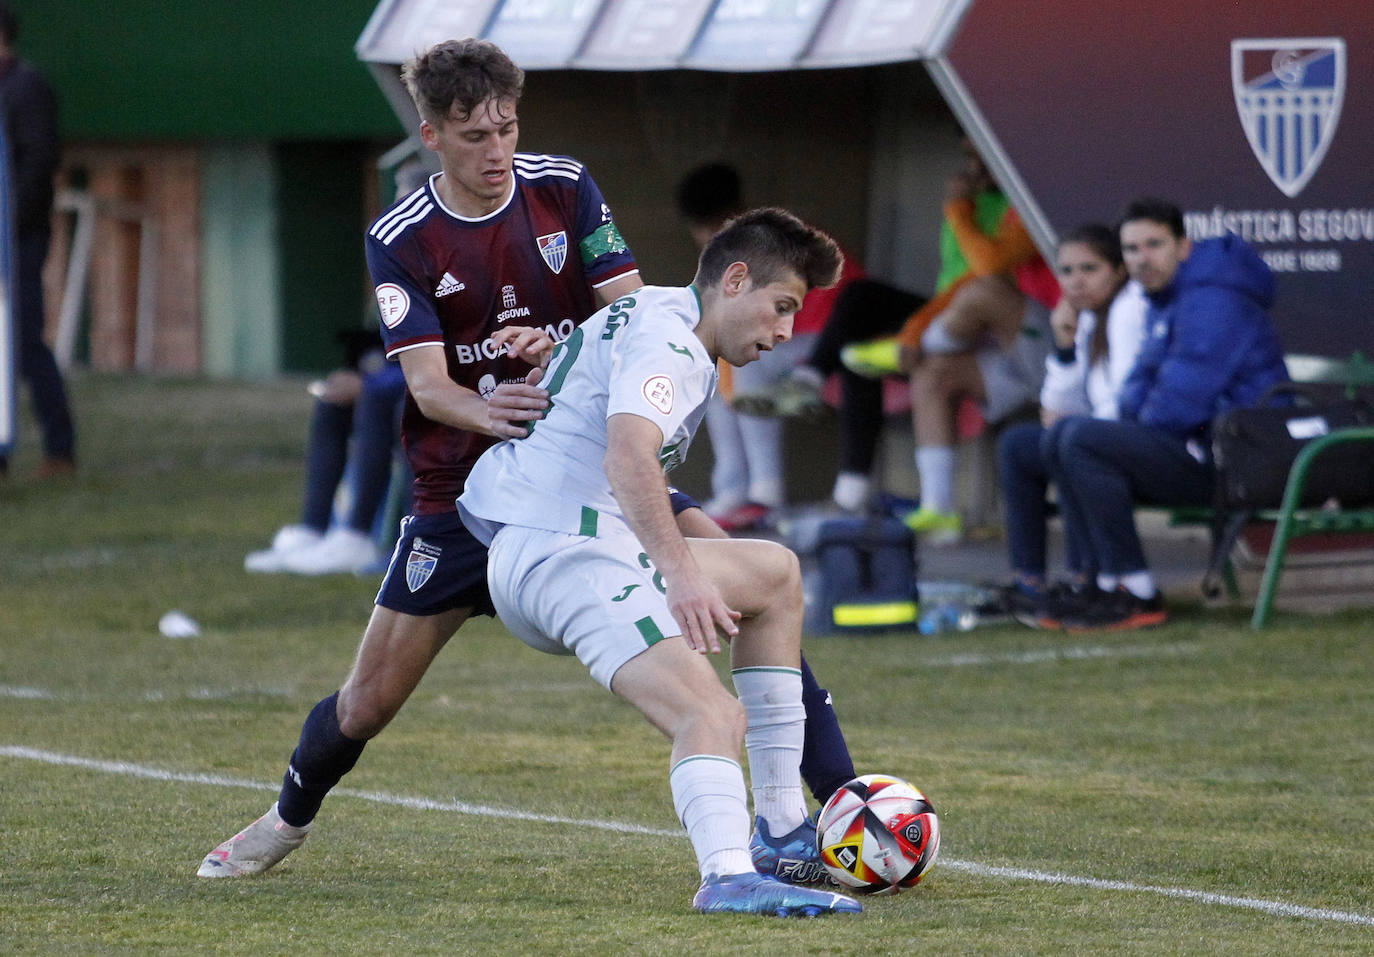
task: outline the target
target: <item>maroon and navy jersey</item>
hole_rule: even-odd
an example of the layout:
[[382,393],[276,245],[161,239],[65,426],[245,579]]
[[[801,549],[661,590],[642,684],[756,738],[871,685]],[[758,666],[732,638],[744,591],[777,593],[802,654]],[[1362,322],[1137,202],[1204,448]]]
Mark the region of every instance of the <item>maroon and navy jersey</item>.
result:
[[[462,217],[442,204],[431,181],[395,204],[375,221],[366,237],[367,261],[376,290],[387,357],[394,360],[407,349],[443,346],[450,378],[488,398],[500,382],[522,381],[530,365],[495,349],[491,335],[505,324],[540,327],[559,342],[597,309],[593,290],[636,271],[636,265],[597,186],[581,164],[568,157],[518,153],[514,157],[514,188],[510,200],[497,211],[477,219]],[[402,421],[403,442],[415,477],[415,514],[451,511],[475,460],[495,439],[425,419],[408,391]]]

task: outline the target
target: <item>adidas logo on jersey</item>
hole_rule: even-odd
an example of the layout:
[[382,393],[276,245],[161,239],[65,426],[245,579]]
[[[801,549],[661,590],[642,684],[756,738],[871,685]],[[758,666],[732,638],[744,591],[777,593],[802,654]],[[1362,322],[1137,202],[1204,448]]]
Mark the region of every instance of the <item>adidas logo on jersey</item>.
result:
[[445,272],[444,276],[435,291],[435,297],[439,298],[456,293],[465,289],[465,284],[454,277],[449,272]]

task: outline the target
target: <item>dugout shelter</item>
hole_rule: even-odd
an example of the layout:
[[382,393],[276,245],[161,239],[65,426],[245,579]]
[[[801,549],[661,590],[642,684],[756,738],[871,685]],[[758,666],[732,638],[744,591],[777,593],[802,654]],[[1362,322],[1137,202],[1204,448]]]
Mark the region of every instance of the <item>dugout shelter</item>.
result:
[[[1111,221],[1127,199],[1146,193],[1179,202],[1194,239],[1235,231],[1256,246],[1278,275],[1280,294],[1275,316],[1289,350],[1337,356],[1374,351],[1374,166],[1374,22],[1363,0],[1334,0],[1317,6],[1262,0],[1235,5],[1158,0],[1147,8],[1117,0],[561,0],[382,0],[356,47],[408,129],[416,125],[412,107],[397,79],[396,66],[414,51],[449,36],[481,35],[503,46],[525,69],[639,74],[648,71],[743,73],[833,70],[837,84],[854,78],[853,68],[920,61],[1047,254],[1060,233],[1086,221]],[[878,194],[929,172],[905,163],[900,153],[929,115],[894,111],[874,122],[865,248],[883,271],[882,251],[900,247],[906,226]],[[841,130],[802,96],[784,105],[819,140]],[[806,156],[816,189],[829,182],[834,171]],[[892,71],[879,82],[911,82],[911,72]],[[888,88],[875,96],[877,107],[902,95]]]

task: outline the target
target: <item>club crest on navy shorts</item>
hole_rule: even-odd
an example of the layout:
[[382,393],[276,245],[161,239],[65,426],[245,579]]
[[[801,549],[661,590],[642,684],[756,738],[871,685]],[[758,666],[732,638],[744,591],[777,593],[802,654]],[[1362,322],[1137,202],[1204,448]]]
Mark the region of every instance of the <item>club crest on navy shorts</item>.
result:
[[406,563],[406,583],[412,593],[418,591],[430,578],[436,567],[441,550],[435,546],[427,544],[423,539],[415,538]]

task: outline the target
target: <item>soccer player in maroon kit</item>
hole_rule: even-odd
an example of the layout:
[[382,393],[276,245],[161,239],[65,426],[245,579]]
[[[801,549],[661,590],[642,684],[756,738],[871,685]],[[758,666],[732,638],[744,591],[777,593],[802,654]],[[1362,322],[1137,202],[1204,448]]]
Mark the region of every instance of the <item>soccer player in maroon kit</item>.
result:
[[[367,740],[379,734],[408,699],[437,653],[472,613],[494,615],[486,585],[486,549],[464,528],[454,503],[475,460],[499,439],[521,437],[549,403],[533,372],[554,342],[564,339],[595,310],[642,286],[638,269],[595,183],[580,163],[567,157],[515,153],[523,72],[488,41],[442,42],[407,63],[403,77],[421,115],[421,141],[439,157],[442,171],[380,216],[368,231],[365,250],[377,293],[388,358],[401,362],[407,385],[402,437],[414,475],[414,513],[406,518],[352,669],[341,689],[319,702],[307,717],[273,809],[206,855],[197,873],[205,878],[260,874],[301,845],[326,794],[353,767]],[[806,753],[823,768],[807,782],[830,793],[854,773],[827,695],[810,679],[808,690],[808,738],[815,710],[824,748],[808,742]],[[685,535],[723,535],[684,495],[674,504]]]

